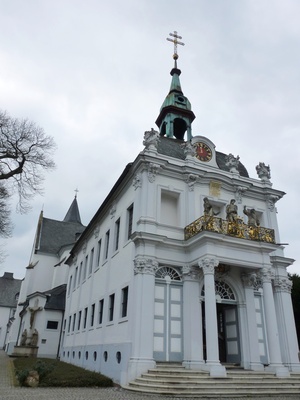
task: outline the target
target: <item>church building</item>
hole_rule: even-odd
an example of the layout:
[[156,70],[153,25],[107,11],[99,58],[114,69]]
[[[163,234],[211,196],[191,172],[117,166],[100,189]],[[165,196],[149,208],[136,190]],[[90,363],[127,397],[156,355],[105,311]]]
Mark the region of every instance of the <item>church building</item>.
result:
[[[128,164],[85,229],[80,222],[72,231],[72,239],[77,232],[82,233],[73,243],[64,241],[50,249],[48,244],[47,266],[40,260],[42,243],[36,240],[27,282],[26,296],[22,296],[24,317],[15,341],[19,347],[22,333],[26,327],[28,332],[38,331],[37,354],[42,356],[43,340],[49,338],[48,319],[39,319],[51,298],[48,291],[67,283],[64,314],[50,320],[58,320],[55,347],[49,350],[66,362],[103,373],[121,385],[125,385],[159,363],[178,362],[188,369],[208,371],[211,377],[226,377],[228,365],[238,365],[242,368],[255,371],[271,371],[279,377],[287,377],[292,372],[300,372],[297,340],[291,298],[291,285],[286,268],[295,261],[285,257],[279,234],[276,213],[276,204],[285,193],[274,188],[270,180],[270,168],[261,161],[256,167],[258,176],[252,179],[237,155],[221,153],[207,136],[192,135],[192,124],[195,116],[188,98],[184,95],[181,87],[176,48],[179,38],[175,32],[172,39],[175,47],[170,89],[156,119],[157,131],[152,129],[144,133],[144,148],[132,163]],[[34,274],[44,274],[44,269],[53,273],[46,278],[52,285],[35,285]],[[35,319],[31,321],[27,306],[36,312]]]
[[215,377],[226,377],[226,364],[239,365],[243,368],[257,371],[270,370],[280,377],[289,376],[290,371],[300,372],[297,340],[291,300],[291,285],[286,268],[295,261],[285,257],[280,240],[276,214],[276,203],[285,193],[272,187],[270,180],[270,168],[261,162],[256,167],[258,178],[251,178],[238,156],[226,155],[216,150],[215,144],[208,137],[192,135],[192,123],[195,117],[190,104],[181,87],[176,48],[178,36],[174,34],[175,52],[170,89],[157,117],[158,132],[152,129],[144,134],[144,149],[132,163],[128,164],[108,195],[72,249],[67,262],[70,267],[60,356],[62,360],[108,375],[121,384],[126,384],[160,362],[178,362],[189,369],[205,370]]

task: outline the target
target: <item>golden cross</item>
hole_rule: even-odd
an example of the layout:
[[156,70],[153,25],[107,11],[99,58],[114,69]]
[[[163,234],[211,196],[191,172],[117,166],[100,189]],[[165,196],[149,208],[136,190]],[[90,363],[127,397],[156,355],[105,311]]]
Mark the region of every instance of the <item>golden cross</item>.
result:
[[173,59],[176,60],[178,59],[177,46],[178,44],[183,46],[185,45],[184,43],[179,41],[178,39],[182,39],[182,37],[178,35],[177,36],[177,31],[173,31],[175,32],[173,33],[168,34],[173,37],[175,39],[167,38],[167,40],[174,43],[174,52]]

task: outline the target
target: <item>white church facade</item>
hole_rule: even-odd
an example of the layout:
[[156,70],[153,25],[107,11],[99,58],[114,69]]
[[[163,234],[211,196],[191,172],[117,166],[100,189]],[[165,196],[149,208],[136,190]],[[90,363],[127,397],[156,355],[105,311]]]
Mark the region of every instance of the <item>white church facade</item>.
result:
[[[271,370],[279,377],[286,377],[292,372],[300,372],[297,339],[291,299],[291,285],[286,268],[295,261],[285,257],[280,240],[276,214],[276,203],[285,193],[272,187],[269,168],[262,162],[256,167],[259,178],[250,178],[246,169],[237,157],[219,152],[208,137],[192,135],[191,123],[195,117],[180,85],[176,56],[170,89],[157,118],[158,131],[152,130],[145,133],[143,150],[132,163],[128,164],[103,203],[71,249],[67,247],[52,264],[52,270],[69,268],[66,276],[50,288],[67,283],[64,314],[59,321],[57,352],[61,360],[103,373],[123,386],[160,362],[177,362],[190,369],[207,370],[213,377],[225,377],[227,364],[234,364],[246,369],[259,371]],[[38,332],[37,355],[41,354],[44,325],[38,325],[42,310],[35,314],[35,327]],[[43,271],[41,261],[32,271]],[[41,301],[34,305],[43,308],[45,304]],[[30,315],[24,307],[28,325]],[[20,344],[21,334],[15,343]],[[44,291],[50,287],[30,292]],[[21,332],[27,327],[23,324]]]

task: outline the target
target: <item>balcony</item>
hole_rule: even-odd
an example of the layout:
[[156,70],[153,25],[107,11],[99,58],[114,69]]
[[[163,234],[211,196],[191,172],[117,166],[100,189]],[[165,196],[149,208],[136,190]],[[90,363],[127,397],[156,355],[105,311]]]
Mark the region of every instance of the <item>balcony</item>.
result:
[[235,222],[229,222],[221,218],[210,216],[202,216],[184,228],[184,232],[185,236],[185,240],[187,240],[201,232],[206,231],[214,232],[220,234],[224,234],[229,236],[253,241],[258,241],[270,243],[275,244],[275,237],[274,230],[267,228],[259,226],[259,227],[250,226],[244,223],[242,219],[239,219]]

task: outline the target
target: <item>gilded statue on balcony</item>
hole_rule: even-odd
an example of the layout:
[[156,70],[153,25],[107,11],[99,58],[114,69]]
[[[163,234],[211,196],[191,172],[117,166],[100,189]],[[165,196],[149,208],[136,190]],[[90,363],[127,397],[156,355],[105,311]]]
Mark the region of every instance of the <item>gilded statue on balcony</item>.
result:
[[236,222],[238,217],[237,210],[238,212],[238,208],[236,204],[235,203],[235,199],[232,199],[228,205],[226,207],[226,218],[228,222]]
[[260,225],[260,223],[256,212],[255,209],[247,209],[245,205],[243,211],[243,212],[248,218],[248,226],[255,227],[259,227]]

